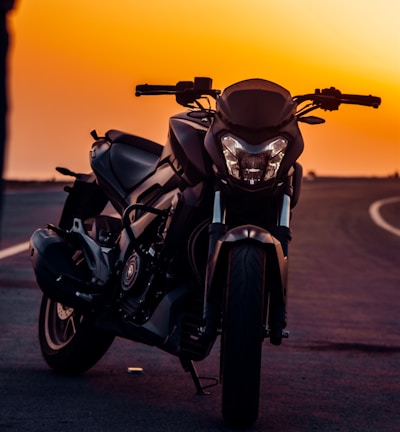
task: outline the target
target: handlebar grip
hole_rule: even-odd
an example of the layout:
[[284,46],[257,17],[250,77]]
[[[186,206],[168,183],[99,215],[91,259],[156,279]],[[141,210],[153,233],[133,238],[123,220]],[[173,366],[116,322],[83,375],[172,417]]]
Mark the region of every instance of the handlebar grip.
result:
[[312,101],[312,102],[320,105],[320,108],[327,110],[337,110],[341,104],[350,104],[367,106],[375,108],[379,107],[381,103],[381,98],[376,96],[368,95],[343,94],[338,90],[333,87],[321,90],[317,89],[314,94],[309,94],[293,97],[297,104],[307,101]]
[[381,102],[381,98],[379,97],[374,96],[370,95],[366,96],[364,95],[360,95],[342,94],[340,97],[340,102],[346,104],[354,104],[372,107],[374,108],[378,108],[380,106]]
[[136,88],[135,95],[139,97],[139,96],[146,95],[154,95],[171,94],[175,94],[177,90],[176,86],[170,85],[154,85],[145,84],[141,85],[137,85]]

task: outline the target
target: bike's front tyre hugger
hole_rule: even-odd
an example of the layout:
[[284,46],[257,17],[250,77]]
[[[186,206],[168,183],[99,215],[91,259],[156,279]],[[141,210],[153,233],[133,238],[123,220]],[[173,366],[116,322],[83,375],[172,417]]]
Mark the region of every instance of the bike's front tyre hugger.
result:
[[39,316],[39,339],[41,351],[44,359],[49,366],[57,372],[64,374],[71,374],[76,375],[85,372],[97,363],[107,351],[114,339],[113,335],[95,327],[95,315],[91,309],[76,309],[65,306],[60,303],[50,299],[44,295],[42,299]]
[[229,253],[229,258],[225,304],[221,342],[222,413],[224,419],[228,426],[238,428],[244,428],[251,427],[258,417],[261,360],[263,333],[263,311],[265,276],[266,254],[263,248],[255,244],[242,243],[234,246]]

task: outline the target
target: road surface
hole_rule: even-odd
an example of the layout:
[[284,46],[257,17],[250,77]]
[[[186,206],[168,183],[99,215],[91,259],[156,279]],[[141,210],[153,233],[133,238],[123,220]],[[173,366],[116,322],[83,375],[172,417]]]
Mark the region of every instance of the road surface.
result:
[[[396,432],[400,430],[400,252],[400,236],[378,225],[371,217],[370,208],[376,202],[400,196],[400,180],[391,179],[319,179],[304,183],[300,202],[294,212],[292,228],[294,232],[290,255],[289,329],[291,337],[278,348],[264,343],[260,416],[254,431],[289,432]],[[41,294],[36,288],[27,252],[0,258],[0,431],[86,431],[91,432],[156,431],[169,432],[226,431],[220,417],[220,387],[213,388],[211,396],[196,396],[189,374],[185,374],[175,358],[156,349],[128,341],[117,339],[103,359],[84,376],[74,378],[59,376],[50,371],[42,360],[37,339],[37,317]],[[65,193],[49,189],[41,191],[11,191],[6,194],[0,250],[25,243],[34,229],[57,220]],[[393,228],[400,230],[400,201],[392,200],[375,206],[380,217]],[[208,358],[197,365],[201,375],[214,377],[218,375],[218,343]],[[143,374],[127,374],[128,366],[143,366]]]

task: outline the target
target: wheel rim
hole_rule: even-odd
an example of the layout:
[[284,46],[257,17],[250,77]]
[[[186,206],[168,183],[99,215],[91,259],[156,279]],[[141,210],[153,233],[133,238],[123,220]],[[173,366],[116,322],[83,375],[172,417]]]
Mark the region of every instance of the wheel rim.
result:
[[45,335],[48,346],[53,350],[58,351],[70,343],[74,337],[80,324],[81,324],[83,316],[74,309],[48,299],[46,304],[45,321]]

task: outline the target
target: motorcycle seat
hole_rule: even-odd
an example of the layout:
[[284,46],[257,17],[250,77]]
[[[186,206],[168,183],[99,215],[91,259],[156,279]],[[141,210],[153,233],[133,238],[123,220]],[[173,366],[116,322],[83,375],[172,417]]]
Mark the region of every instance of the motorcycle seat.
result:
[[156,142],[146,139],[142,137],[126,133],[121,131],[115,130],[109,130],[106,134],[108,141],[112,143],[117,142],[129,145],[130,146],[144,150],[158,156],[160,156],[164,147]]

